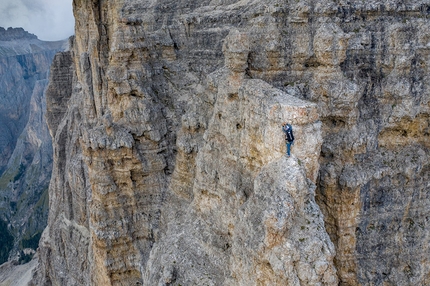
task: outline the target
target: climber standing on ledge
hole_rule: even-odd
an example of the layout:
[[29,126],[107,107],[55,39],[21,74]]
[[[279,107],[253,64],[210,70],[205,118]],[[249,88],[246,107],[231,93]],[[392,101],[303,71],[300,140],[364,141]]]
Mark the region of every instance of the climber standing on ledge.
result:
[[287,156],[290,157],[290,153],[291,147],[294,143],[294,139],[293,130],[291,124],[287,124],[286,122],[282,125],[282,129],[285,134],[286,145],[287,149]]

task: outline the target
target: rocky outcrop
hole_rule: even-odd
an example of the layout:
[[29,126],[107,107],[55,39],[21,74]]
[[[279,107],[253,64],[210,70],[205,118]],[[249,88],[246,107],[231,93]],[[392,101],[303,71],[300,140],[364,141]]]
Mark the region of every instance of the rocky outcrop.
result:
[[[428,20],[429,5],[421,1],[193,1],[131,1],[75,1],[76,37],[71,51],[57,58],[58,80],[52,81],[48,103],[50,131],[54,138],[54,173],[50,189],[50,217],[40,245],[40,267],[34,278],[34,284],[89,285],[335,285],[424,285],[429,284],[427,220],[429,97],[427,90]],[[281,124],[285,121],[292,122],[297,139],[291,157],[286,159]]]
[[[167,231],[153,247],[143,281],[144,285],[162,285],[170,283],[189,285],[201,284],[224,285],[284,284],[325,285],[336,285],[337,277],[333,264],[334,248],[325,231],[321,213],[314,200],[315,178],[313,170],[318,169],[318,155],[321,142],[320,125],[315,105],[298,99],[277,89],[262,81],[248,78],[246,72],[249,44],[245,44],[247,35],[233,30],[224,41],[225,68],[210,75],[210,84],[216,93],[205,95],[213,100],[213,107],[206,113],[190,113],[182,118],[183,128],[178,136],[177,168],[173,174],[170,189],[176,194],[164,204],[172,209],[166,211],[168,224]],[[284,141],[279,125],[286,121],[293,123],[296,128],[296,135],[312,131],[306,144],[299,138],[296,150],[297,157],[286,159]],[[184,168],[190,161],[190,157],[194,157],[195,164],[194,179],[185,174]],[[183,177],[188,179],[189,186],[184,186]],[[210,114],[208,120],[201,120],[205,114]],[[205,130],[195,130],[196,125]],[[178,198],[180,208],[176,209]]]
[[[53,140],[53,166],[50,190],[57,190],[54,192],[50,191],[49,201],[49,216],[48,225],[43,233],[39,247],[41,256],[40,263],[45,272],[41,273],[43,281],[35,284],[63,283],[71,285],[85,285],[89,283],[90,267],[89,247],[90,233],[87,227],[89,208],[87,204],[91,201],[91,190],[88,178],[88,169],[83,162],[83,155],[79,143],[80,98],[72,97],[72,92],[76,92],[80,89],[72,84],[76,76],[72,58],[72,53],[68,51],[56,55],[53,61],[50,76],[50,83],[46,94],[47,108],[48,112],[47,121]],[[65,260],[59,253],[70,255]],[[79,267],[75,262],[79,261]]]
[[[0,201],[0,219],[8,223],[0,228],[2,233],[9,233],[13,238],[3,242],[1,248],[0,263],[4,262],[9,258],[18,258],[21,249],[29,248],[36,249],[41,234],[47,223],[48,207],[48,187],[51,173],[52,159],[51,139],[44,119],[46,108],[44,93],[48,83],[47,78],[50,64],[54,55],[64,43],[47,43],[38,40],[32,35],[21,29],[11,29],[5,30],[0,28],[0,50],[7,49],[13,49],[13,53],[4,54],[0,52],[0,133],[0,190],[2,194]],[[39,48],[32,53],[20,53],[20,46],[30,45],[34,42],[39,42]]]

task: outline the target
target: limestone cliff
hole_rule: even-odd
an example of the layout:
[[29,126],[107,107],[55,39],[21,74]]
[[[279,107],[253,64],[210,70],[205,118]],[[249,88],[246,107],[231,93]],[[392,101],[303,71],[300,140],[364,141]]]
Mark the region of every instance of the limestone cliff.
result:
[[[40,246],[40,266],[33,283],[40,285],[336,285],[424,285],[430,283],[427,212],[429,165],[429,105],[427,60],[430,46],[429,5],[424,1],[271,1],[267,0],[219,1],[75,1],[76,34],[71,51],[56,56],[48,96],[48,124],[54,140],[54,169],[50,189],[50,216]],[[285,120],[292,123],[297,137],[291,158],[286,158],[281,125]]]
[[27,248],[36,249],[41,234],[47,223],[48,207],[48,187],[51,173],[52,157],[51,139],[44,118],[46,109],[44,93],[48,83],[47,79],[51,62],[56,52],[63,48],[64,42],[46,42],[38,40],[36,36],[28,33],[21,28],[12,28],[6,29],[0,28],[0,176],[0,231],[2,235],[0,246],[0,264],[9,258],[16,258],[20,250]]

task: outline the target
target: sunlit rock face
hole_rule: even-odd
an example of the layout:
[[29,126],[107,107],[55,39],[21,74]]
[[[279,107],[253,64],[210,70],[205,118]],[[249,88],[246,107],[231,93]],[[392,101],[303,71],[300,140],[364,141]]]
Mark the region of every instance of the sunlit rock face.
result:
[[[28,33],[21,28],[12,28],[6,29],[0,28],[0,194],[0,219],[6,223],[0,230],[6,235],[0,244],[0,264],[8,259],[15,259],[22,249],[29,248],[36,250],[40,236],[47,223],[48,207],[48,188],[52,165],[52,153],[51,140],[44,118],[46,110],[45,97],[44,93],[48,83],[49,68],[55,53],[64,48],[64,42],[46,42],[38,40],[36,36]],[[6,239],[9,233],[13,237]]]
[[[40,245],[40,267],[34,278],[34,284],[89,285],[307,285],[429,285],[429,255],[427,230],[429,159],[429,95],[427,91],[429,34],[428,5],[419,1],[166,1],[129,1],[74,1],[77,34],[70,51],[59,55],[53,65],[57,78],[51,82],[47,102],[49,127],[54,140],[54,173],[50,189],[50,217]],[[286,157],[281,124],[292,123],[296,138],[290,158]]]

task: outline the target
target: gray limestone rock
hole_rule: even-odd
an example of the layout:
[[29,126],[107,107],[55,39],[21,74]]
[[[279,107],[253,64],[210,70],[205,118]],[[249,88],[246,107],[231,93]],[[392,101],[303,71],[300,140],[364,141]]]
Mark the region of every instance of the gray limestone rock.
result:
[[[420,0],[354,1],[271,1],[267,0],[221,1],[89,1],[75,0],[76,36],[67,59],[72,62],[58,73],[66,78],[70,97],[64,98],[56,83],[51,83],[53,110],[62,110],[57,116],[52,116],[55,157],[54,174],[50,189],[50,218],[40,246],[40,265],[33,280],[35,285],[406,285],[430,285],[428,234],[429,120],[428,66],[429,46],[429,3]],[[283,157],[285,149],[280,125],[286,121],[292,122],[297,139],[289,159]]]

